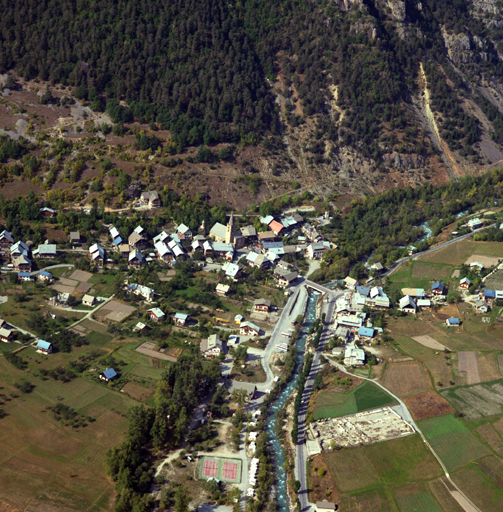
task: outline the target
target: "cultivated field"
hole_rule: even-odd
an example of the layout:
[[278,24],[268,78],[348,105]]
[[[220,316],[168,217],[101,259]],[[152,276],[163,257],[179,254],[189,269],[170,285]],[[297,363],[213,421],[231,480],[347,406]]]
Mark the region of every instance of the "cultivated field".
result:
[[476,242],[469,240],[464,240],[420,257],[419,261],[442,264],[447,262],[452,265],[461,265],[471,256],[475,254],[491,256],[503,257],[503,253],[502,244],[498,242]]
[[489,423],[484,423],[475,429],[478,435],[480,435],[489,445],[500,457],[503,453],[503,440],[500,434],[496,429],[493,424]]
[[418,362],[405,362],[403,363],[389,363],[380,382],[393,393],[401,398],[431,390],[431,385],[430,380],[423,368]]
[[96,313],[96,317],[102,317],[106,320],[117,322],[121,322],[134,312],[136,309],[132,306],[127,305],[119,302],[115,300],[111,300]]
[[485,282],[485,286],[489,289],[495,289],[499,290],[503,289],[503,270],[498,270],[486,278]]
[[403,399],[415,421],[419,421],[455,412],[448,402],[440,396],[435,391],[428,391],[430,392],[423,393]]
[[483,383],[467,387],[462,387],[446,390],[441,392],[442,396],[446,399],[469,420],[476,420],[484,417],[498,415],[502,413],[503,401],[503,381],[500,380],[492,383]]
[[475,460],[480,458],[489,453],[488,451],[464,425],[461,421],[456,419],[451,414],[439,417],[425,420],[419,422],[419,427],[447,468],[450,472],[460,468]]
[[458,369],[459,373],[465,374],[466,378],[467,384],[475,384],[479,383],[481,379],[480,379],[477,361],[477,357],[476,352],[472,351],[463,351],[458,353]]
[[426,492],[415,494],[411,494],[403,496],[396,496],[395,498],[400,512],[408,512],[412,511],[417,512],[443,512],[431,494]]
[[445,279],[449,278],[452,272],[452,268],[450,265],[429,263],[419,260],[414,262],[413,267],[412,274],[412,278],[417,279],[427,279],[434,280]]
[[370,382],[365,382],[347,393],[341,393],[340,389],[322,391],[318,396],[315,403],[313,414],[314,420],[344,416],[367,410],[390,405],[395,405],[396,401],[392,397]]
[[437,351],[440,350],[445,350],[446,347],[430,336],[428,335],[424,335],[420,336],[416,336],[412,337],[413,340],[428,348],[430,348]]

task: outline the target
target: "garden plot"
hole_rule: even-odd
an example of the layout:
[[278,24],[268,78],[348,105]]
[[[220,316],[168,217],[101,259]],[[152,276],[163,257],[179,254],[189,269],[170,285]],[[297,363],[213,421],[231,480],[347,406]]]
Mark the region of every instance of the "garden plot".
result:
[[426,347],[430,348],[434,350],[442,350],[442,351],[446,349],[446,347],[430,336],[428,335],[424,335],[420,336],[416,336],[412,337],[413,340],[417,342]]
[[102,307],[99,311],[99,316],[103,316],[105,320],[117,322],[121,322],[130,315],[136,310],[133,306],[126,305],[114,300],[112,300]]
[[71,274],[70,278],[80,282],[86,282],[94,275],[90,273],[85,271],[80,270],[76,270]]
[[480,378],[477,361],[477,357],[476,352],[472,351],[465,351],[461,352],[458,352],[458,369],[459,373],[466,374],[467,380],[467,384],[476,384],[480,382]]
[[463,413],[468,420],[476,420],[487,416],[500,415],[503,411],[503,384],[501,381],[490,384],[480,384],[468,387],[459,388],[442,391],[441,395],[447,399],[456,409]]
[[403,363],[396,363],[388,364],[381,382],[390,391],[400,397],[404,397],[431,390],[431,385],[430,380],[422,366],[416,362],[407,362]]
[[404,399],[406,405],[415,421],[419,421],[452,413],[455,411],[446,400],[433,391],[428,391],[430,392],[423,393]]

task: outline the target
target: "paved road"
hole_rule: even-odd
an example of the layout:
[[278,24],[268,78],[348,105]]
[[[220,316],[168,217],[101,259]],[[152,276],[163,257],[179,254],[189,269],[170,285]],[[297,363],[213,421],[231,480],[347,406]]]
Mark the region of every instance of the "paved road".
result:
[[114,298],[114,293],[113,295],[104,301],[102,302],[92,310],[88,311],[82,310],[69,310],[71,311],[75,311],[86,312],[87,314],[83,317],[72,324],[66,329],[70,329],[81,322],[91,317],[91,315],[97,311]]
[[389,276],[403,263],[411,259],[416,259],[420,257],[461,241],[470,237],[474,234],[482,231],[489,228],[497,226],[494,223],[493,224],[477,229],[465,235],[460,236],[431,248],[425,251],[420,252],[400,259],[393,263],[389,268],[387,272],[383,274],[383,277]]

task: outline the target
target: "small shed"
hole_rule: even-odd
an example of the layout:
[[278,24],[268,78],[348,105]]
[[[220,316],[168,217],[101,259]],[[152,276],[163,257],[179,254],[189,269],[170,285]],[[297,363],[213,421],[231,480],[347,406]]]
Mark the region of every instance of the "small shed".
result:
[[460,326],[461,322],[459,318],[455,317],[451,318],[448,318],[446,321],[446,325],[449,327],[455,327]]
[[185,325],[188,320],[190,316],[189,314],[179,313],[177,313],[172,317],[176,325]]
[[108,382],[116,378],[118,375],[113,368],[109,368],[100,374],[99,379]]
[[94,306],[96,300],[95,297],[92,296],[88,294],[85,294],[82,300],[82,304],[85,306],[91,307]]
[[51,354],[53,350],[52,345],[51,343],[41,339],[39,339],[36,346],[37,350],[37,352],[45,354]]

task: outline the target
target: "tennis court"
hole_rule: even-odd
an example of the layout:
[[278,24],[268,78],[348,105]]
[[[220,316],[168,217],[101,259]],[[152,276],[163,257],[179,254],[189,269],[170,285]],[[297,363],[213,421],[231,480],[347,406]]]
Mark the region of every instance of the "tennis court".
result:
[[199,478],[202,479],[216,478],[224,482],[239,483],[241,482],[241,468],[242,464],[241,460],[235,459],[228,459],[212,457],[203,457],[200,465]]

